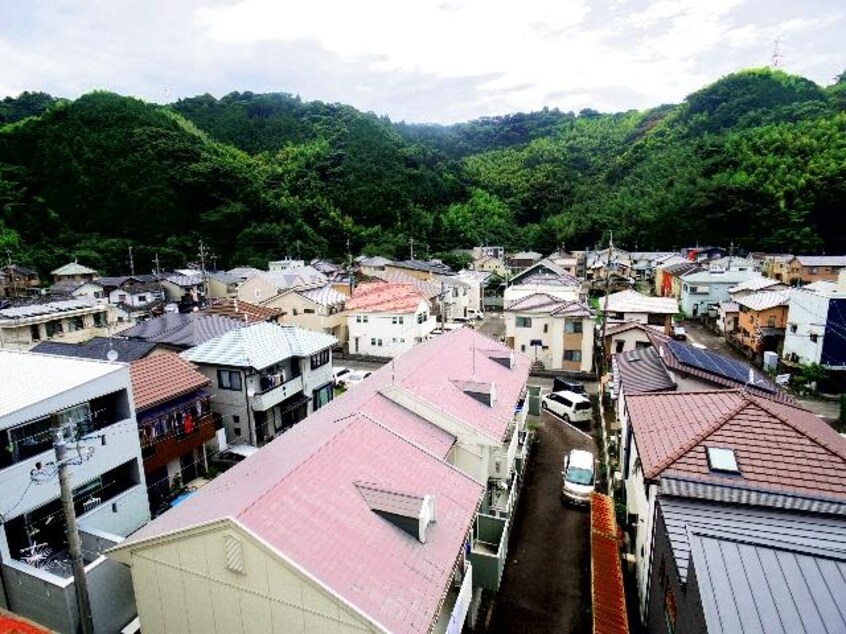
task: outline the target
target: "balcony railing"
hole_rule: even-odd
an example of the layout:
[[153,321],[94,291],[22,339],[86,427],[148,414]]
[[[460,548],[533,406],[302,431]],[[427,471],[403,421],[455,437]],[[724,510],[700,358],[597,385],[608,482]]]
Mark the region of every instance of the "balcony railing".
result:
[[254,394],[251,398],[251,408],[255,411],[265,411],[277,405],[288,398],[298,393],[303,391],[303,380],[302,376],[298,376],[265,391]]
[[468,557],[474,569],[474,586],[489,590],[498,591],[507,555],[510,521],[504,518],[499,518],[479,513],[477,517],[472,547]]
[[170,434],[154,438],[142,443],[142,455],[145,472],[153,472],[215,437],[216,430],[222,426],[221,414],[210,412],[199,417],[189,431],[183,428]]

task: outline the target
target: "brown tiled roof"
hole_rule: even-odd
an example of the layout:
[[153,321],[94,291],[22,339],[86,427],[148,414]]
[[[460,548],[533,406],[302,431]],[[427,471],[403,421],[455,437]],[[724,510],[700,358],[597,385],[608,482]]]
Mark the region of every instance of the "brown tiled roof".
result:
[[205,314],[222,316],[245,321],[249,324],[267,321],[275,321],[284,314],[283,309],[265,307],[239,300],[219,299],[213,301],[210,305],[201,312]]
[[618,534],[613,499],[606,495],[593,493],[591,503],[591,551],[593,618],[593,634],[628,634],[629,630],[619,548]]
[[[743,390],[631,395],[626,401],[645,477],[651,480],[662,475],[692,477],[742,487],[745,483],[756,487],[810,495],[846,498],[846,441],[822,421],[807,410],[759,397]],[[720,474],[709,470],[706,447],[734,449],[741,475]]]
[[130,368],[136,411],[142,411],[205,387],[210,383],[209,379],[196,370],[194,365],[175,354],[166,353],[131,362]]

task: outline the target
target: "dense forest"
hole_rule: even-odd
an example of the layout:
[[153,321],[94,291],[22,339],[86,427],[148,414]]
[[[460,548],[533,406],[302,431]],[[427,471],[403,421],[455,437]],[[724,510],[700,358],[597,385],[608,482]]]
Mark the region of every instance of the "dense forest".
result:
[[734,244],[747,249],[816,253],[846,252],[842,213],[846,206],[846,72],[827,88],[777,70],[757,69],[735,73],[688,96],[682,104],[622,113],[544,111],[488,118],[450,126],[402,124],[345,105],[303,101],[289,94],[232,93],[220,99],[205,94],[162,107],[107,92],[93,92],[71,102],[36,91],[0,101],[0,254],[45,271],[73,257],[108,274],[128,271],[128,246],[134,247],[136,268],[143,271],[157,254],[163,266],[175,267],[195,259],[200,239],[210,246],[219,265],[260,264],[283,255],[340,258],[349,250],[407,258],[412,237],[417,257],[488,242],[546,252],[560,246],[579,249],[605,240],[610,229],[619,245],[646,250],[700,243]]

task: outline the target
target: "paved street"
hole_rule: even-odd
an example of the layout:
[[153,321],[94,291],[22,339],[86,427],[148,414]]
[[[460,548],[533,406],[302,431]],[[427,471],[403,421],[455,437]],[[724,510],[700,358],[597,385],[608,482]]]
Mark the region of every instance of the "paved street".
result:
[[565,425],[553,415],[545,412],[537,433],[539,439],[530,462],[512,533],[512,540],[502,585],[496,600],[490,631],[500,633],[581,633],[591,631],[590,608],[590,585],[589,510],[562,505],[560,500],[561,468],[564,455],[573,447],[595,451],[593,439]]
[[694,321],[686,321],[681,323],[685,327],[688,339],[688,343],[701,345],[711,351],[744,361],[748,361],[734,348],[728,344],[722,336],[719,336],[708,330],[701,323]]

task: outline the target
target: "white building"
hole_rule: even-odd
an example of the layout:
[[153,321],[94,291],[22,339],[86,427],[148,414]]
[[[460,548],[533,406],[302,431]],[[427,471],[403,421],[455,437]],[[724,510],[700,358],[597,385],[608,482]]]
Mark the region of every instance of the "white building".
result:
[[431,303],[411,284],[383,282],[360,283],[346,304],[347,321],[349,338],[349,353],[391,358],[399,355],[428,338],[435,326],[435,319],[431,315]]
[[817,282],[804,288],[794,289],[790,296],[785,337],[782,356],[787,362],[797,364],[820,364],[829,369],[838,370],[846,369],[846,346],[843,341],[846,330],[846,285],[839,286],[828,282]]
[[599,308],[605,312],[609,323],[616,323],[633,321],[639,323],[655,327],[668,332],[672,324],[672,317],[679,312],[679,305],[677,299],[670,297],[650,297],[633,290],[624,290],[599,299]]
[[546,294],[537,293],[515,302],[505,309],[506,342],[512,349],[520,351],[550,370],[565,370],[573,372],[590,372],[593,365],[594,335],[594,312],[581,302],[562,300]]
[[542,293],[562,300],[575,301],[584,299],[579,280],[568,273],[564,269],[547,258],[526,269],[511,279],[504,293],[504,304],[506,308],[511,304],[521,299],[537,293]]
[[105,633],[117,632],[136,616],[129,568],[103,557],[102,551],[117,544],[149,521],[150,515],[134,408],[129,369],[126,364],[0,350],[0,441],[5,449],[0,455],[0,508],[4,512],[0,535],[0,559],[2,570],[0,602],[5,607],[60,632],[77,632],[78,620],[74,584],[67,548],[58,479],[50,476],[43,482],[33,482],[32,471],[50,474],[54,456],[51,416],[55,414],[63,421],[76,421],[83,440],[78,443],[78,463],[69,468],[79,526],[95,631]]
[[108,336],[108,306],[87,298],[83,299],[73,299],[14,307],[0,310],[0,348],[19,350],[29,350],[41,341],[56,340],[68,343],[78,343],[86,341],[96,336]]
[[338,341],[332,336],[290,326],[261,322],[247,327],[235,329],[181,353],[183,358],[197,365],[200,372],[211,380],[210,392],[213,411],[221,415],[228,442],[262,446],[332,400],[334,387],[331,349]]

